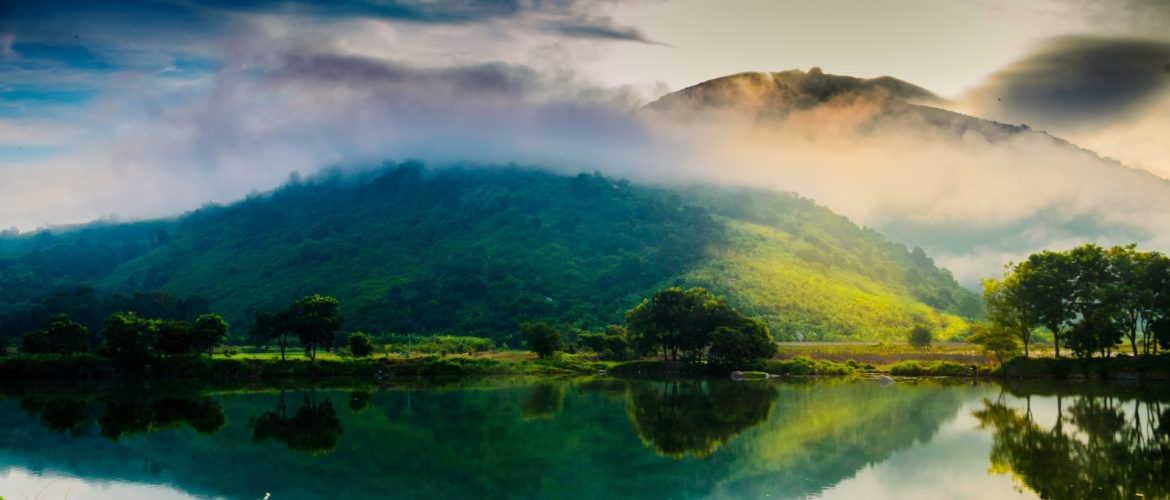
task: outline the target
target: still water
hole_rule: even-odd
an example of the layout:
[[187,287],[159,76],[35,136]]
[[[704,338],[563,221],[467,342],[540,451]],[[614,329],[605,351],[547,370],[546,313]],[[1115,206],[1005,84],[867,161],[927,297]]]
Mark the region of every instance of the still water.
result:
[[925,498],[1170,498],[1170,396],[1165,387],[1142,388],[1081,385],[1009,385],[904,381],[885,385],[873,380],[804,382],[640,381],[592,379],[555,381],[495,380],[435,384],[409,383],[378,386],[207,389],[176,387],[78,389],[56,386],[5,387],[0,393],[0,495],[8,499],[110,499],[229,498],[283,500],[311,498]]

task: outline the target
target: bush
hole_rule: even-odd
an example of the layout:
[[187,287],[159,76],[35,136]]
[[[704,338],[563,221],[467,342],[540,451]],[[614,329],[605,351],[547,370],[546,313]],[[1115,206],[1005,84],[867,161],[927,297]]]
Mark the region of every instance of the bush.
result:
[[924,325],[919,324],[914,326],[909,335],[909,340],[910,344],[916,347],[922,348],[930,345],[932,341],[932,335],[930,329]]
[[770,334],[766,325],[760,321],[748,320],[739,328],[720,326],[712,332],[709,353],[710,360],[713,365],[729,369],[745,369],[749,370],[759,368],[763,362],[775,354],[777,347]]
[[374,350],[374,345],[369,335],[359,331],[349,335],[348,340],[348,346],[353,356],[361,358],[367,357],[373,354]]
[[895,364],[890,367],[890,374],[900,376],[943,376],[960,377],[969,376],[974,373],[970,366],[948,361],[927,361],[907,360]]
[[521,326],[521,334],[524,339],[529,350],[535,353],[541,358],[545,358],[562,349],[562,340],[560,334],[557,329],[544,322],[534,323],[525,322]]

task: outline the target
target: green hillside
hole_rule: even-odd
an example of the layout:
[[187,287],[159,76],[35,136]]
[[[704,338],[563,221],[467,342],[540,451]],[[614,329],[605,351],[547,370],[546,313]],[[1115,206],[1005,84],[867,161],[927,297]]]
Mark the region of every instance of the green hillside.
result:
[[795,195],[711,187],[653,188],[586,174],[573,177],[513,168],[459,168],[428,170],[417,164],[400,164],[361,174],[329,173],[227,206],[203,208],[173,221],[87,227],[0,239],[0,291],[8,337],[32,321],[24,311],[56,290],[69,290],[81,282],[105,292],[163,291],[178,297],[203,296],[242,333],[252,310],[274,310],[309,292],[334,295],[342,302],[349,330],[471,334],[511,341],[519,321],[544,320],[588,330],[621,321],[623,312],[654,290],[667,285],[701,285],[725,295],[747,313],[764,317],[783,340],[798,332],[815,339],[901,339],[914,323],[930,324],[945,339],[966,327],[956,315],[979,315],[980,303],[919,250],[913,252]]

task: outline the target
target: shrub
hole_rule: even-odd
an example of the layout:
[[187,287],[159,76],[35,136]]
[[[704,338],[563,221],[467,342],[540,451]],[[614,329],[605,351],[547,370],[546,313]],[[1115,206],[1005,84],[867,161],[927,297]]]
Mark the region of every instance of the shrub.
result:
[[909,340],[910,344],[916,347],[922,348],[930,345],[932,341],[932,335],[930,329],[924,325],[919,324],[914,326],[909,335]]
[[969,376],[973,373],[970,366],[948,361],[927,361],[907,360],[895,364],[890,367],[890,374],[900,376],[950,376],[954,377]]
[[524,339],[529,350],[535,353],[541,358],[546,358],[562,348],[562,340],[560,334],[556,328],[544,322],[534,323],[525,322],[521,326],[521,334]]
[[348,340],[348,346],[353,356],[361,358],[370,356],[374,351],[374,345],[369,335],[359,331],[349,335]]

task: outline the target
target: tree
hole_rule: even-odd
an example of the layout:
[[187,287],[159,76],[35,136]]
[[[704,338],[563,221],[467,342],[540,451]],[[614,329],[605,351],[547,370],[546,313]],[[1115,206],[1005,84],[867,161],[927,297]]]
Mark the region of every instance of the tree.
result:
[[369,335],[359,331],[349,335],[348,339],[348,343],[351,353],[356,357],[362,358],[370,356],[374,350],[374,345]]
[[293,329],[297,334],[311,360],[315,360],[317,349],[322,346],[330,346],[334,338],[334,333],[339,330],[345,318],[341,313],[339,303],[335,298],[316,294],[299,299],[290,307]]
[[146,361],[151,355],[157,326],[156,322],[141,318],[132,312],[127,313],[115,313],[108,317],[102,334],[105,344],[105,353],[109,358],[132,363],[138,363]]
[[546,358],[563,348],[563,342],[559,332],[556,328],[544,322],[533,323],[525,322],[520,326],[521,334],[529,350],[537,354],[538,358]]
[[165,320],[157,322],[155,348],[156,352],[168,355],[181,355],[190,353],[193,349],[192,346],[191,325],[184,321],[174,320]]
[[986,325],[988,324],[972,324],[972,333],[967,337],[967,341],[980,346],[985,353],[992,353],[995,357],[997,362],[1001,364],[1020,352],[1020,344],[1019,337],[1013,332],[1008,329],[996,324]]
[[216,314],[204,314],[197,317],[191,329],[192,347],[196,352],[206,352],[210,355],[215,346],[219,344],[226,338],[230,325],[220,316]]
[[1029,356],[1029,347],[1031,343],[1033,331],[1038,321],[1037,316],[1031,304],[1020,297],[1019,277],[1009,273],[1002,281],[987,279],[982,282],[984,290],[983,294],[987,307],[991,327],[1009,333],[1019,340],[1023,347],[1025,357]]
[[661,348],[664,359],[669,355],[670,360],[677,360],[681,351],[685,360],[701,363],[706,348],[710,345],[710,335],[717,327],[724,326],[735,328],[741,325],[745,318],[721,297],[717,297],[702,288],[683,289],[675,287],[661,290],[626,313],[626,325],[636,351],[640,354],[646,354]]
[[922,348],[929,346],[932,341],[932,334],[929,328],[921,324],[916,324],[911,330],[909,334],[909,343],[915,347]]
[[729,369],[752,369],[759,368],[763,361],[772,357],[777,352],[777,347],[766,325],[761,321],[747,319],[738,327],[719,326],[712,332],[709,359],[713,365]]
[[68,354],[88,351],[91,343],[91,337],[89,329],[82,325],[73,321],[66,315],[57,315],[52,320],[46,333],[50,351],[59,354]]
[[91,343],[89,330],[84,326],[71,320],[67,315],[59,314],[52,318],[50,325],[47,329],[28,333],[21,338],[21,351],[30,354],[69,354],[88,351]]
[[289,309],[272,314],[261,312],[255,312],[254,322],[248,335],[258,346],[275,340],[280,352],[282,362],[286,359],[285,354],[293,333],[293,313]]
[[51,349],[46,331],[41,330],[27,333],[21,337],[20,352],[27,354],[44,354],[49,353]]
[[1014,300],[1036,318],[1037,323],[1045,327],[1053,334],[1056,357],[1060,358],[1060,341],[1064,332],[1063,327],[1076,317],[1073,301],[1078,289],[1082,288],[1085,283],[1076,283],[1077,266],[1074,262],[1074,258],[1065,253],[1047,251],[1030,255],[1028,259],[1016,266],[1013,273],[1018,281],[1015,285]]

